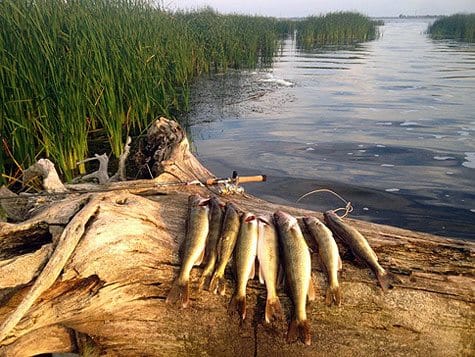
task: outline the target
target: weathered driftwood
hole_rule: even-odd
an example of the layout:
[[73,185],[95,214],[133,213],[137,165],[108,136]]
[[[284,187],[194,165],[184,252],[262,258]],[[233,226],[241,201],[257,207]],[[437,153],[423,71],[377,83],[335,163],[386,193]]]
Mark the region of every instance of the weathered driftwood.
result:
[[[45,206],[41,212],[21,223],[0,223],[0,356],[25,356],[48,352],[80,352],[92,355],[217,355],[224,356],[309,355],[438,355],[474,355],[475,289],[474,243],[437,237],[396,228],[352,220],[353,224],[367,237],[380,259],[381,264],[396,276],[393,288],[386,295],[381,291],[372,272],[362,265],[344,259],[341,279],[343,302],[341,307],[328,307],[322,302],[326,284],[316,254],[313,254],[313,275],[321,297],[307,307],[313,333],[312,346],[305,346],[301,343],[286,344],[284,337],[292,306],[285,292],[280,293],[287,320],[267,327],[264,321],[265,289],[255,281],[250,282],[248,290],[248,319],[242,324],[227,311],[233,284],[232,273],[228,274],[229,287],[225,296],[217,296],[205,291],[192,290],[191,307],[183,309],[166,305],[165,299],[180,264],[179,247],[183,240],[189,192],[211,193],[206,188],[193,186],[152,186],[163,182],[201,180],[212,176],[189,151],[188,141],[176,125],[163,119],[151,129],[152,133],[173,133],[174,137],[163,142],[165,146],[158,145],[160,161],[152,165],[161,175],[156,179],[111,183],[100,187],[118,191],[70,195]],[[259,213],[282,209],[296,215],[313,214],[321,218],[320,213],[272,204],[253,197],[234,195],[222,198],[234,202],[242,208]],[[196,289],[201,269],[195,268],[192,277]],[[153,151],[151,141],[147,147]]]

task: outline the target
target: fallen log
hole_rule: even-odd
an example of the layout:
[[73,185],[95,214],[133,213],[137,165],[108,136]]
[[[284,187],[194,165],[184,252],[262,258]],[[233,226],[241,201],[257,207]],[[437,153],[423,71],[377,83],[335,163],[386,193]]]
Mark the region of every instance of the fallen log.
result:
[[[0,223],[0,356],[25,356],[50,352],[74,352],[92,355],[153,356],[168,355],[218,355],[222,356],[289,355],[303,356],[328,355],[473,355],[475,351],[473,333],[475,322],[475,244],[469,241],[455,240],[354,220],[349,221],[365,235],[379,257],[382,266],[394,275],[393,287],[386,295],[380,289],[372,272],[360,263],[344,260],[340,278],[343,295],[342,307],[324,305],[325,279],[316,254],[312,253],[312,272],[317,291],[317,300],[307,306],[313,337],[311,346],[284,342],[292,304],[283,290],[279,292],[287,320],[269,325],[264,323],[265,288],[256,281],[249,282],[247,319],[242,323],[234,316],[229,315],[227,309],[232,292],[233,274],[227,271],[228,287],[225,297],[197,290],[200,267],[193,270],[190,308],[182,309],[166,304],[165,299],[180,266],[179,248],[184,238],[188,195],[193,192],[210,195],[210,188],[187,185],[165,185],[173,182],[204,181],[213,176],[191,153],[184,132],[174,123],[161,118],[150,130],[146,149],[157,159],[153,164],[154,179],[107,183],[103,185],[63,185],[70,192],[87,188],[108,192],[64,194],[65,190],[51,179],[55,175],[47,173],[49,187],[63,195],[57,200],[49,201],[22,223]],[[235,194],[221,197],[223,201],[232,201],[242,209],[260,213],[270,213],[280,209],[297,216],[312,215],[322,218],[320,213],[272,204],[252,196]]]

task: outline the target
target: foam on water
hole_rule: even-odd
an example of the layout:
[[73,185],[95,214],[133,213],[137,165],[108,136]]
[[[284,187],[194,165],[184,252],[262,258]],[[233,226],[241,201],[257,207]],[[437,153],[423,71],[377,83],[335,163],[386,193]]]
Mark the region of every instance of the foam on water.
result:
[[433,159],[441,161],[449,160],[453,160],[456,158],[449,156],[434,156]]
[[465,162],[462,163],[462,166],[469,168],[474,168],[475,170],[475,152],[465,152]]
[[389,188],[384,190],[387,192],[397,192],[401,190],[398,188]]
[[279,78],[274,77],[274,75],[270,73],[267,73],[265,77],[265,78],[260,79],[261,82],[264,82],[275,83],[282,86],[289,87],[294,86],[294,83],[290,81],[280,78]]

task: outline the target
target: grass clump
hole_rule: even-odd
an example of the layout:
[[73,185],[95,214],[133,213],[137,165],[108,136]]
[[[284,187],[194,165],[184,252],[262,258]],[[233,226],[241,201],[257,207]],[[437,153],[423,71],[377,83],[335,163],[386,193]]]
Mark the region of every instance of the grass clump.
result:
[[310,49],[315,47],[327,45],[337,45],[350,44],[373,40],[378,36],[378,32],[377,23],[366,16],[358,13],[350,12],[336,12],[321,16],[310,16],[297,23],[297,42],[299,46],[306,49]]
[[456,15],[446,16],[437,19],[434,23],[429,26],[428,31],[431,38],[436,39],[451,39],[459,41],[471,42],[475,42],[475,14],[454,14]]

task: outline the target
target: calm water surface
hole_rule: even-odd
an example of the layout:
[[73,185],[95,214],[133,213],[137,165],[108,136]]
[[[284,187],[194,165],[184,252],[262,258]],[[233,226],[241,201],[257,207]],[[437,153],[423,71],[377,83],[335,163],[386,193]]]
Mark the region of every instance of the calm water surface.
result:
[[[430,40],[424,33],[429,22],[425,20],[387,20],[380,30],[382,37],[376,41],[351,47],[321,49],[310,52],[299,51],[291,39],[286,41],[272,68],[266,71],[233,73],[198,80],[193,91],[194,102],[188,120],[197,155],[204,164],[219,176],[229,176],[233,169],[243,174],[266,173],[270,179],[265,184],[246,184],[247,191],[273,202],[295,205],[295,199],[315,188],[331,188],[353,203],[355,218],[453,237],[475,239],[475,45]],[[341,206],[341,202],[327,194],[318,194],[305,198],[299,206],[317,210],[326,210]]]

